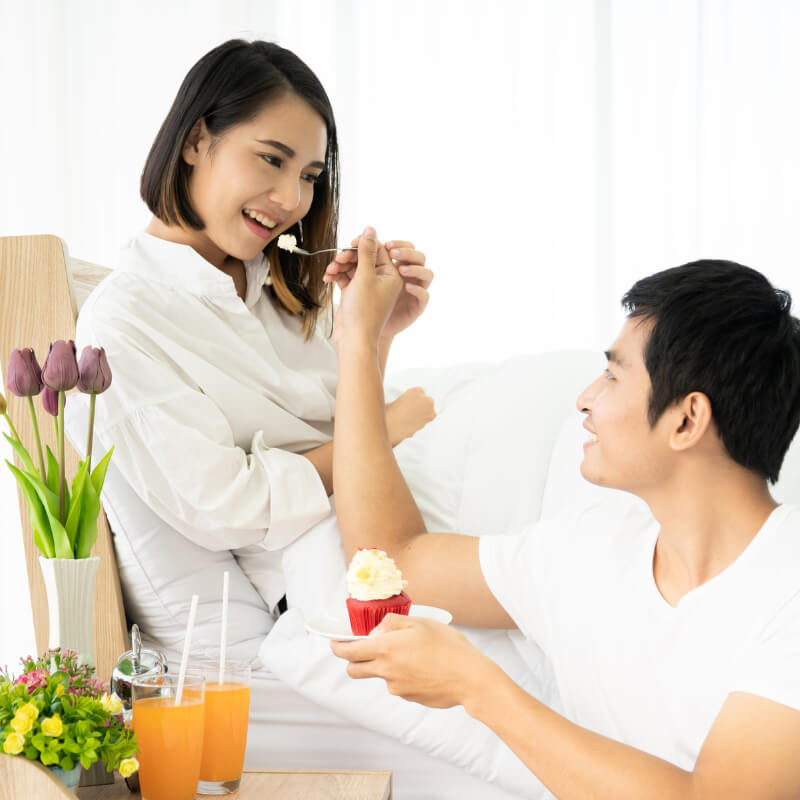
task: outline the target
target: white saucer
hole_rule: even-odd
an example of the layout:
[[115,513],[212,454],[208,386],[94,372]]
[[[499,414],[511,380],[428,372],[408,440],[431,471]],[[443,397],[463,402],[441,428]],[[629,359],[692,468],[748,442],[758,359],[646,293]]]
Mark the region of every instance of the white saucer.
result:
[[[320,616],[315,616],[306,620],[306,629],[311,633],[336,641],[350,641],[369,637],[365,635],[356,635],[351,632],[349,618],[342,616],[335,616],[331,614]],[[408,616],[427,618],[448,625],[452,620],[452,615],[446,610],[431,606],[412,604]]]

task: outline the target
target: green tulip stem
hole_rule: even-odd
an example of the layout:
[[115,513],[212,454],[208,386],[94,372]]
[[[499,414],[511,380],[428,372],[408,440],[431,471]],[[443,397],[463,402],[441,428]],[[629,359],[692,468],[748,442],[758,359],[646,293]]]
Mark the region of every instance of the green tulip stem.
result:
[[58,449],[60,498],[60,521],[64,524],[66,520],[65,510],[65,486],[64,419],[65,391],[58,391],[58,434],[57,445]]
[[89,474],[91,474],[91,465],[93,441],[93,431],[95,411],[96,394],[92,393],[90,397],[89,415],[86,458]]
[[33,430],[38,453],[41,476],[42,480],[46,482],[46,477],[45,464],[39,429],[37,417],[34,406],[33,399],[31,396],[27,396],[29,410],[31,417]]
[[55,438],[54,441],[58,442],[59,431],[58,424],[58,420],[57,416],[53,416],[55,417],[52,417],[53,421]]
[[16,442],[21,443],[19,436],[10,418],[6,412],[4,412],[3,415],[8,425],[12,435]]

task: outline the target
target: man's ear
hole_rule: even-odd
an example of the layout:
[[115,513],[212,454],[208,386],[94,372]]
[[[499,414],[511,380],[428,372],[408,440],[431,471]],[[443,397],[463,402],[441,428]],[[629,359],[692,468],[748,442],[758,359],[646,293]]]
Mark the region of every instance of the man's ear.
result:
[[194,166],[199,162],[201,157],[205,154],[210,141],[210,137],[204,119],[201,117],[192,128],[184,143],[182,150],[182,157],[187,164]]
[[686,396],[674,406],[669,413],[673,421],[673,426],[669,439],[670,446],[676,451],[686,450],[698,444],[702,439],[712,424],[712,410],[709,398],[703,392],[692,392]]

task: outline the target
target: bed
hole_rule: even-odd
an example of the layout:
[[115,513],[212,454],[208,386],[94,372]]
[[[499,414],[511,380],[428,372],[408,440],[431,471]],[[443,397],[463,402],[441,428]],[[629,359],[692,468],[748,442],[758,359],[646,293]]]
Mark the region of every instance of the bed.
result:
[[[114,536],[102,527],[97,548],[104,565],[97,597],[97,663],[102,674],[110,674],[110,664],[127,645],[125,617],[141,626],[146,639],[177,662],[192,593],[201,594],[192,655],[214,657],[220,629],[219,589],[223,570],[231,571],[230,653],[253,664],[253,690],[246,766],[253,768],[314,768],[391,769],[396,798],[474,798],[547,797],[551,796],[499,740],[459,709],[431,710],[390,696],[381,681],[350,681],[342,663],[331,655],[326,641],[305,631],[305,618],[343,602],[344,560],[333,513],[283,552],[277,568],[286,574],[289,610],[276,621],[253,586],[246,553],[212,552],[196,547],[156,518],[113,470],[113,460],[102,501]],[[420,384],[436,399],[438,419],[396,449],[396,455],[430,530],[451,530],[476,535],[499,535],[536,520],[571,513],[594,502],[636,503],[632,497],[591,486],[580,478],[581,443],[585,437],[573,400],[605,363],[599,354],[575,351],[542,353],[489,364],[454,365],[445,369],[407,371],[387,379],[387,395]],[[53,237],[19,237],[13,242],[0,240],[3,286],[17,287],[4,295],[0,345],[8,350],[8,329],[28,318],[11,300],[34,291],[28,277],[62,286],[78,307],[105,270],[69,258],[62,243]],[[539,650],[514,632],[464,631],[523,687],[557,708],[559,699],[548,665]],[[796,504],[800,501],[800,447],[796,440],[787,458],[775,497]],[[28,559],[39,647],[46,641],[36,562]],[[85,410],[77,394],[68,401],[68,429],[79,442],[85,429]],[[70,319],[62,316],[56,329],[37,330],[41,340],[70,337]],[[50,273],[41,273],[41,255],[32,239],[42,240]],[[10,285],[6,278],[13,268],[18,278]]]

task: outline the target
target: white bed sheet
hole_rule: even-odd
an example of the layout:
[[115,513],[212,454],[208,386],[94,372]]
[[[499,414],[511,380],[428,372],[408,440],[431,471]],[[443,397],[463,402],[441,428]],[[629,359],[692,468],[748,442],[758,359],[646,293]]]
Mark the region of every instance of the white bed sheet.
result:
[[253,671],[250,724],[246,760],[246,767],[262,769],[322,769],[391,770],[394,800],[429,800],[433,798],[471,800],[509,800],[517,796],[470,775],[463,770],[394,739],[353,724],[334,712],[324,708],[297,693],[265,669]]

